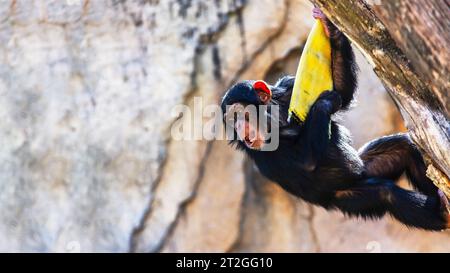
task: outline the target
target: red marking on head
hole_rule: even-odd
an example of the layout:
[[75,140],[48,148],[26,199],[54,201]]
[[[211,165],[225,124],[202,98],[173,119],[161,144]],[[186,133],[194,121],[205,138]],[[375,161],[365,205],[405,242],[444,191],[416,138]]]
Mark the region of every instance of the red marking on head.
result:
[[271,91],[268,86],[264,81],[259,80],[254,82],[253,87],[256,91],[257,90],[265,92],[267,95],[271,96]]

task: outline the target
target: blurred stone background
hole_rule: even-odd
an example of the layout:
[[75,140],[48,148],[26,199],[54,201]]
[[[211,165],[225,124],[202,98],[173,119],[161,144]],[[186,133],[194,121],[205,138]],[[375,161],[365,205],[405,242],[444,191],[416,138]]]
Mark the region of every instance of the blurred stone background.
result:
[[[201,96],[204,104],[217,103],[223,91],[238,79],[263,79],[273,82],[281,75],[295,72],[302,46],[313,22],[310,3],[306,0],[165,0],[128,0],[2,0],[0,4],[0,251],[49,252],[178,252],[182,251],[243,252],[267,251],[302,252],[450,252],[450,232],[434,233],[408,229],[387,217],[380,221],[365,221],[346,218],[338,212],[329,212],[309,205],[289,195],[259,175],[252,163],[222,141],[176,141],[170,138],[170,129],[177,117],[171,112],[174,106],[180,104],[192,105],[194,97]],[[404,130],[400,115],[362,55],[357,53],[360,70],[360,87],[357,106],[341,118],[353,134],[356,148],[374,137]]]

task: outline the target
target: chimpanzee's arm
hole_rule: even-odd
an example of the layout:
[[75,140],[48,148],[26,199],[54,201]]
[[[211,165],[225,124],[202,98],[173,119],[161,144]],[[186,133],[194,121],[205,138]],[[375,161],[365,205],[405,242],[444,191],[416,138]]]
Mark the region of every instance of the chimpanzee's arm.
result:
[[342,108],[347,109],[353,98],[357,84],[356,72],[357,68],[354,58],[354,55],[348,38],[340,31],[331,22],[323,13],[319,8],[313,8],[313,17],[320,20],[323,24],[328,35],[329,35],[332,49],[332,70],[334,86],[334,90],[341,94],[342,100]]
[[325,155],[330,137],[331,115],[340,109],[342,101],[341,100],[341,96],[335,91],[326,91],[320,95],[309,111],[302,129],[300,139],[298,145],[301,145],[301,157],[303,162],[302,167],[307,171],[313,171],[316,167],[319,160]]

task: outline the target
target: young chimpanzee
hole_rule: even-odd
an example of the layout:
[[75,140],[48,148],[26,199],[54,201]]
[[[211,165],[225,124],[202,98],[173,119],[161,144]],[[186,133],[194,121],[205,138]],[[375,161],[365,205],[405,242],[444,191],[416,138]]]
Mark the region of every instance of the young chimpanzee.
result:
[[[437,188],[433,184],[425,175],[425,165],[421,155],[406,133],[382,137],[370,142],[357,152],[352,146],[347,130],[329,117],[338,111],[347,109],[352,101],[356,87],[355,61],[350,42],[323,14],[319,9],[314,9],[314,16],[323,22],[332,45],[332,67],[334,86],[333,90],[322,93],[312,106],[304,122],[293,119],[287,120],[288,109],[294,81],[294,77],[283,77],[273,87],[261,81],[245,81],[237,84],[227,91],[222,101],[225,119],[229,119],[230,107],[238,105],[280,105],[279,124],[279,147],[273,151],[260,151],[267,141],[263,138],[259,128],[247,120],[238,125],[236,120],[234,125],[235,131],[241,138],[232,142],[247,153],[254,161],[263,175],[276,182],[287,191],[311,203],[330,209],[338,209],[348,215],[366,218],[379,218],[388,213],[408,226],[430,230],[441,230],[449,228],[450,219]],[[416,191],[407,190],[397,186],[396,182],[404,172]],[[270,115],[270,108],[263,114]]]

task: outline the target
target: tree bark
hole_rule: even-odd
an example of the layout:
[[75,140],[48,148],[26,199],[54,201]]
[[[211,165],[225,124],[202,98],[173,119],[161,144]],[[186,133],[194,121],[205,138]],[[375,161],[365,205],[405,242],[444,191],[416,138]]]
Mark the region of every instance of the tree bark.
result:
[[450,175],[450,136],[449,109],[448,52],[445,47],[450,43],[449,34],[449,6],[448,1],[372,1],[372,7],[362,0],[310,0],[316,5],[321,8],[333,23],[340,29],[359,47],[370,63],[399,108],[412,138],[422,150],[428,160],[442,171],[448,178]]
[[450,74],[448,45],[450,41],[450,34],[449,29],[450,15],[449,0],[422,1],[420,0],[396,1],[388,1],[384,0],[378,5],[373,5],[373,10],[387,28],[392,37],[411,63],[416,71],[421,77],[427,83],[444,107],[448,114],[450,110],[450,96],[448,96],[448,90],[450,90],[450,81],[447,79]]

